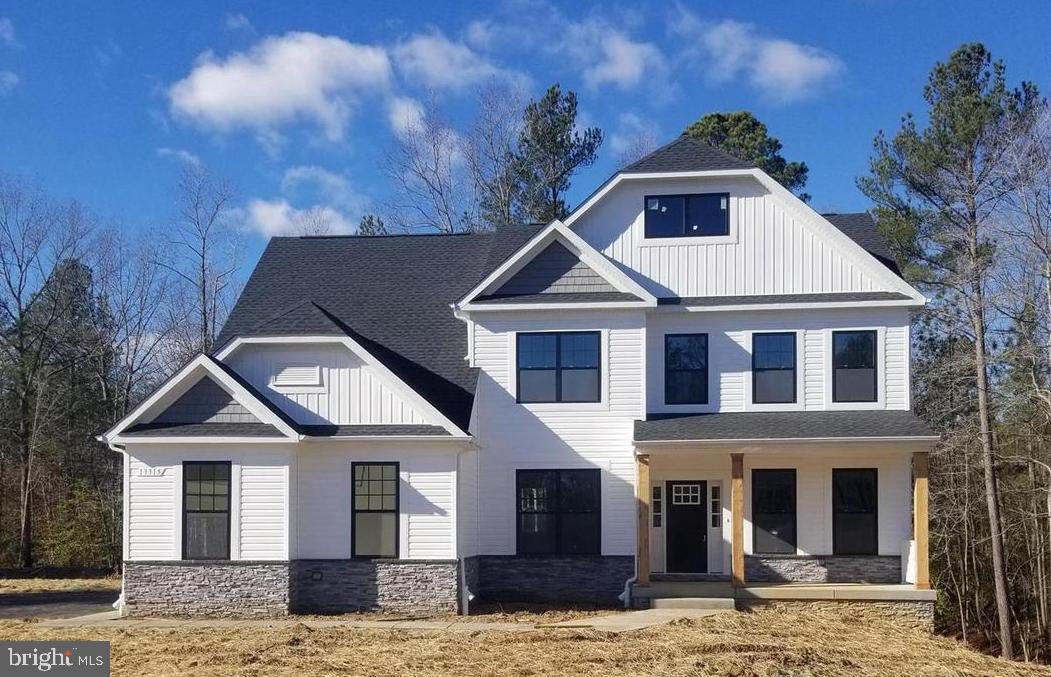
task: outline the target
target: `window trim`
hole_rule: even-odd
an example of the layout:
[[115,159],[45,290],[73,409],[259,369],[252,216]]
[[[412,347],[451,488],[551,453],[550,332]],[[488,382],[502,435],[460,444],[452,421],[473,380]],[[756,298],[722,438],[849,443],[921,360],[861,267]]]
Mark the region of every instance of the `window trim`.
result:
[[[799,347],[798,332],[794,331],[767,331],[762,332],[752,332],[751,337],[751,376],[752,404],[760,406],[794,405],[799,403],[799,385],[798,381],[799,371],[799,356],[798,351]],[[756,374],[760,371],[789,371],[785,369],[764,368],[760,369],[756,365],[756,338],[764,336],[792,336],[792,342],[792,380],[792,399],[788,401],[779,401],[775,402],[765,401],[761,402],[757,400],[757,383]]]
[[[880,387],[880,358],[881,332],[876,329],[833,329],[830,335],[830,367],[829,371],[831,380],[830,392],[831,402],[835,405],[843,405],[850,406],[879,404],[883,402],[883,397]],[[873,338],[873,400],[839,400],[837,396],[836,377],[837,368],[835,356],[836,352],[836,337],[840,334],[871,334]]]
[[[798,514],[799,497],[798,492],[798,472],[796,468],[775,468],[753,468],[751,475],[751,484],[750,488],[752,497],[751,504],[751,512],[752,550],[751,554],[756,555],[790,556],[799,553]],[[792,552],[774,552],[760,551],[757,546],[758,529],[756,527],[756,504],[758,493],[755,488],[757,475],[765,472],[791,472],[793,479],[793,509],[792,513],[793,533]]]
[[[710,335],[706,332],[692,332],[690,333],[668,333],[664,335],[663,359],[664,363],[664,405],[677,407],[686,406],[707,406],[711,403],[710,365],[709,361],[710,353]],[[703,400],[686,402],[671,402],[669,396],[669,374],[673,372],[691,372],[702,371],[697,369],[670,369],[668,355],[669,339],[704,336],[705,342],[705,353],[704,382],[705,386]]]
[[[583,468],[541,468],[521,467],[515,469],[514,495],[515,507],[515,556],[522,557],[592,557],[601,556],[603,543],[602,535],[603,513],[602,469],[593,467]],[[594,514],[599,515],[595,528],[597,532],[597,551],[590,553],[561,553],[562,514],[593,514],[591,513],[564,513],[560,511],[537,513],[523,513],[521,509],[520,490],[520,476],[522,472],[541,472],[556,473],[556,494],[555,501],[559,506],[561,502],[561,483],[559,475],[564,472],[593,472],[597,479],[596,487],[598,495]],[[520,549],[521,524],[520,519],[521,514],[535,514],[556,515],[555,525],[554,552],[536,553],[522,553]]]
[[[515,333],[514,355],[515,365],[515,403],[527,405],[593,405],[602,403],[604,371],[603,366],[603,335],[601,330],[554,330],[550,331],[528,331]],[[597,342],[597,352],[596,367],[561,367],[561,339],[562,335],[594,335]],[[519,361],[521,336],[540,336],[550,335],[555,337],[555,367],[521,367]],[[521,380],[520,375],[522,371],[555,371],[555,400],[522,401],[520,389]],[[562,400],[562,371],[582,371],[595,369],[597,372],[595,400],[576,400],[566,401]]]
[[831,515],[832,521],[831,530],[833,555],[840,555],[836,542],[836,517],[837,513],[835,509],[835,491],[836,473],[843,471],[870,471],[873,476],[873,491],[875,499],[873,514],[874,531],[873,535],[872,552],[868,553],[846,553],[845,556],[879,556],[879,469],[875,467],[840,467],[832,469],[832,486]]
[[[652,194],[643,195],[643,240],[652,243],[658,243],[663,242],[672,244],[678,241],[685,242],[695,242],[700,241],[715,242],[726,241],[732,237],[731,200],[731,194],[727,191],[714,191],[712,192]],[[688,211],[688,198],[714,196],[726,199],[725,220],[726,224],[725,233],[702,235],[690,235],[685,232],[685,225],[689,218]],[[647,228],[646,219],[648,200],[660,198],[680,198],[684,199],[683,208],[683,233],[678,235],[664,236],[650,234]]]
[[[181,482],[182,486],[181,497],[182,527],[181,559],[185,561],[231,561],[233,552],[232,533],[233,511],[233,469],[231,461],[184,461],[181,465]],[[227,517],[226,533],[227,553],[226,558],[192,558],[187,555],[187,531],[186,527],[187,519],[187,478],[186,465],[210,465],[215,466],[224,465],[229,468],[228,502],[226,511]],[[202,511],[198,510],[192,512],[218,513],[224,511]]]
[[[400,461],[351,461],[351,558],[363,560],[396,560],[401,559],[401,494]],[[394,556],[366,555],[358,555],[356,551],[356,513],[390,513],[390,510],[356,509],[356,469],[360,466],[384,466],[388,465],[393,466],[395,470],[395,507],[393,511],[395,515],[395,529]]]

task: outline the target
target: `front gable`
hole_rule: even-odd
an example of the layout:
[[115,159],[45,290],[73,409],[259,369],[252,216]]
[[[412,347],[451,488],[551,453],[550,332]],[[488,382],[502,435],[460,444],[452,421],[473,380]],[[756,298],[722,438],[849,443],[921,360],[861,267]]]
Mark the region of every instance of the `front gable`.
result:
[[560,242],[556,241],[550,244],[494,292],[494,296],[511,296],[541,294],[580,293],[598,293],[617,292],[616,288],[584,262]]
[[238,401],[232,394],[225,390],[209,376],[204,376],[170,405],[159,413],[152,419],[151,423],[182,424],[232,423],[258,424],[263,422]]

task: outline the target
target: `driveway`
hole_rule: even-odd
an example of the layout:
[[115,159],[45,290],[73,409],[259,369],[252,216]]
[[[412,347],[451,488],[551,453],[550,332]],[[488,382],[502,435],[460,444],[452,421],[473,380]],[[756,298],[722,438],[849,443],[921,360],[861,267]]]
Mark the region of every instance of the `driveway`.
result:
[[120,594],[115,591],[83,591],[79,592],[52,592],[0,594],[0,619],[53,619],[68,618],[112,610],[112,605]]

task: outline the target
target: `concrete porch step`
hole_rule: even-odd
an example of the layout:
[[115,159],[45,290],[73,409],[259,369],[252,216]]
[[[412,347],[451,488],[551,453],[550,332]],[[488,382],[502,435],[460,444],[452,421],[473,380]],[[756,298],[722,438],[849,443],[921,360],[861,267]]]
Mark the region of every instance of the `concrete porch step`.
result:
[[704,598],[709,599],[718,598],[733,599],[734,591],[731,585],[725,582],[681,581],[652,581],[650,585],[645,587],[635,586],[632,591],[633,597],[649,599],[666,598]]
[[735,602],[733,598],[718,597],[714,598],[708,597],[672,597],[668,598],[649,598],[650,609],[698,609],[718,611],[735,611]]

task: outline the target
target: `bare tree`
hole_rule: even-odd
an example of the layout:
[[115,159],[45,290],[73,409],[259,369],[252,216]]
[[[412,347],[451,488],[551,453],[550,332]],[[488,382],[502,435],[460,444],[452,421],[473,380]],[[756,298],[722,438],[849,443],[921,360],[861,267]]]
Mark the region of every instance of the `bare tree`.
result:
[[54,412],[48,408],[53,353],[59,347],[55,337],[69,310],[71,296],[58,291],[66,285],[65,276],[77,274],[77,266],[68,264],[76,261],[87,251],[88,223],[77,204],[56,205],[38,190],[17,179],[0,176],[0,327],[0,351],[9,370],[10,406],[7,424],[21,467],[19,487],[20,512],[18,562],[23,567],[32,566],[34,560],[32,546],[33,519],[32,488],[35,457],[42,444],[40,432]]
[[481,224],[490,227],[513,223],[516,203],[521,191],[521,181],[515,171],[515,153],[521,129],[524,96],[520,90],[492,79],[478,94],[478,108],[474,122],[463,144],[463,152],[478,199]]
[[321,206],[314,206],[297,214],[294,220],[294,233],[301,236],[323,236],[332,234],[335,228],[335,216],[332,211]]
[[229,211],[234,192],[229,184],[215,177],[202,168],[194,167],[186,170],[178,181],[177,214],[166,234],[168,249],[157,262],[174,276],[169,305],[169,318],[173,330],[170,335],[177,358],[184,360],[197,353],[211,351],[220,329],[236,295],[236,274],[239,268],[242,244],[239,231],[230,218]]
[[475,193],[462,151],[463,145],[459,134],[445,122],[433,103],[426,107],[419,119],[409,123],[399,134],[397,147],[387,154],[384,169],[393,186],[393,197],[390,204],[389,217],[396,228],[407,231],[432,230],[442,233],[472,231],[476,224],[476,204]]
[[654,132],[649,129],[639,129],[632,133],[618,156],[618,167],[624,167],[638,160],[647,155],[658,147],[659,141]]

